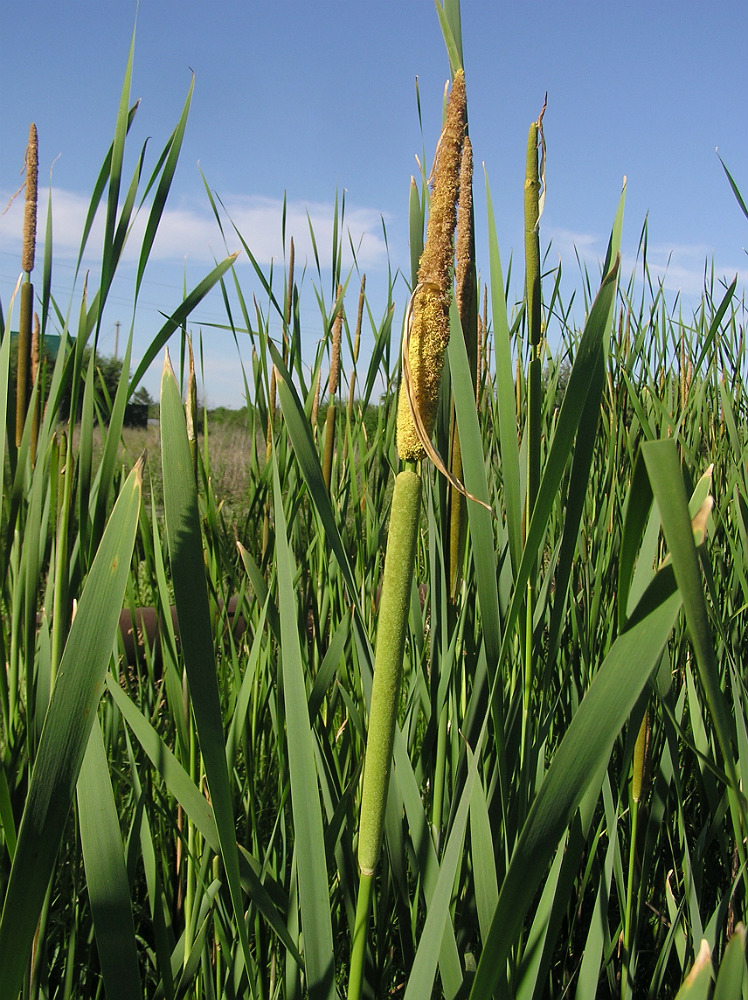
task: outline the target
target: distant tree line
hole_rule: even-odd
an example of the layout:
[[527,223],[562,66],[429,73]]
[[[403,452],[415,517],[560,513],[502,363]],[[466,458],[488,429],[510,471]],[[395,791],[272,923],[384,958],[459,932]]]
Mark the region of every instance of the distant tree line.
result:
[[[94,402],[96,411],[102,421],[107,423],[123,371],[123,362],[119,357],[100,355],[96,353],[93,369],[94,379]],[[125,410],[124,425],[130,427],[146,427],[155,403],[145,387],[139,387],[128,402]],[[49,395],[53,371],[56,360],[54,347],[43,343],[40,357],[42,408],[45,404]],[[16,350],[11,349],[10,374],[9,412],[14,412],[17,359]],[[69,384],[65,389],[59,413],[62,420],[67,419],[70,411],[71,389]],[[89,371],[92,348],[85,347],[81,369],[85,377]],[[81,417],[84,385],[80,385],[77,395],[77,420]]]

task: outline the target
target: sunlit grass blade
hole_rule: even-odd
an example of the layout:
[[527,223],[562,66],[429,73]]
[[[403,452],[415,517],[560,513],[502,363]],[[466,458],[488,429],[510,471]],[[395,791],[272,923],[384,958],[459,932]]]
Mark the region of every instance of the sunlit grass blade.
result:
[[499,420],[499,431],[504,503],[504,508],[509,537],[509,550],[514,574],[518,573],[522,552],[522,525],[523,507],[520,484],[520,474],[518,432],[515,405],[515,389],[513,375],[512,343],[506,309],[505,289],[489,183],[486,175],[486,191],[488,226],[490,282],[496,368],[495,394]]
[[527,532],[526,543],[521,563],[515,580],[513,597],[505,626],[505,642],[515,623],[524,599],[524,590],[547,528],[559,486],[571,452],[604,338],[610,333],[609,319],[617,281],[620,258],[616,258],[610,271],[605,275],[591,311],[582,336],[564,397],[550,449],[543,470],[539,491]]
[[181,150],[194,88],[194,75],[193,75],[179,120],[158,163],[144,196],[147,194],[154,179],[162,164],[163,168],[156,191],[143,238],[138,264],[135,292],[137,298],[145,269],[161,220]]
[[314,738],[310,725],[303,663],[296,622],[297,616],[294,592],[294,566],[288,546],[282,494],[274,450],[272,458],[279,593],[284,701],[286,709],[290,788],[296,838],[295,843],[301,925],[304,943],[304,958],[309,994],[312,998],[336,998],[334,955],[321,808],[315,764]]
[[469,765],[467,777],[449,836],[426,920],[405,994],[406,1000],[426,1000],[433,995],[433,983],[445,926],[450,916],[450,901],[458,867],[462,859],[462,852],[474,782],[478,779],[477,774],[481,751],[480,743],[473,754],[469,752]]
[[108,1000],[128,1000],[142,994],[131,902],[118,815],[109,774],[109,767],[100,724],[96,718],[92,729],[77,784],[77,796],[80,831],[88,895],[91,903],[98,954]]
[[748,980],[748,969],[746,965],[746,932],[744,924],[740,924],[736,929],[727,946],[720,964],[712,1000],[729,1000],[734,997],[745,995],[746,987]]
[[212,633],[212,618],[209,605],[195,482],[184,414],[175,376],[166,355],[161,386],[161,425],[165,515],[176,607],[193,711],[197,728],[225,870],[248,976],[251,984],[252,970],[240,883],[238,853],[234,828],[232,799],[226,764],[224,736]]
[[673,584],[659,577],[641,603],[641,611],[634,625],[617,639],[589,688],[551,763],[522,830],[505,879],[500,889],[499,900],[472,987],[471,997],[477,1000],[491,995],[505,974],[505,964],[548,864],[592,777],[607,760],[615,737],[625,722],[657,662],[678,615],[681,599]]
[[729,182],[733,192],[744,215],[748,218],[748,208],[736,183],[729,170],[720,156],[719,158]]
[[0,997],[17,1000],[35,929],[63,833],[114,642],[135,537],[140,501],[142,470],[140,463],[131,473],[114,508],[93,563],[66,644],[42,734],[21,824],[0,922],[0,952],[3,956],[4,975],[0,987]]
[[167,343],[173,333],[181,327],[195,308],[233,264],[239,252],[229,256],[222,261],[185,296],[181,304],[174,311],[148,346],[130,382],[129,391],[130,397],[138,386],[152,363]]
[[[134,704],[110,673],[105,680],[110,694],[133,733],[173,797],[183,808],[186,814],[203,836],[206,843],[216,854],[220,853],[221,847],[214,816],[206,798],[153,727]],[[296,947],[288,935],[283,918],[270,897],[278,895],[278,886],[268,889],[261,883],[250,860],[240,853],[240,871],[242,880],[256,905],[285,946],[293,955]]]

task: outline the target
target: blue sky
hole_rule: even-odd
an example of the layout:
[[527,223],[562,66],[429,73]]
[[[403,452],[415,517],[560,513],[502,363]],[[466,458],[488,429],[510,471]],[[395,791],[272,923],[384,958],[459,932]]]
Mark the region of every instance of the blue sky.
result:
[[[225,251],[204,190],[200,168],[261,262],[281,261],[281,199],[288,199],[287,233],[296,237],[298,259],[312,259],[305,213],[313,219],[321,256],[327,260],[335,192],[346,191],[346,214],[376,316],[383,310],[387,257],[381,228],[384,219],[392,268],[408,272],[407,215],[409,181],[423,148],[429,161],[437,139],[448,64],[432,0],[282,0],[261,3],[215,0],[141,0],[138,11],[132,97],[142,98],[130,144],[132,158],[149,135],[147,167],[152,167],[179,115],[194,71],[195,89],[187,134],[167,213],[136,318],[135,357],[161,323],[157,312],[176,308],[184,281],[194,286]],[[748,6],[743,2],[630,2],[626,5],[570,0],[526,4],[463,0],[462,21],[471,136],[475,155],[479,266],[486,270],[484,186],[480,163],[486,163],[504,266],[514,252],[516,276],[521,271],[523,170],[527,129],[549,91],[545,127],[548,148],[546,204],[540,239],[572,277],[576,270],[574,247],[594,271],[603,257],[624,174],[628,179],[624,240],[624,275],[632,268],[641,227],[648,216],[650,265],[664,280],[669,297],[695,302],[707,260],[720,275],[748,277],[748,224],[737,207],[715,152],[716,147],[748,195]],[[136,5],[122,0],[4,0],[0,90],[4,139],[0,149],[0,199],[4,206],[19,185],[29,121],[36,121],[40,138],[40,183],[46,184],[52,164],[55,243],[53,291],[66,309],[85,208],[113,130]],[[190,329],[203,332],[207,404],[242,405],[242,382],[233,340],[208,325],[226,321],[220,298],[214,294],[194,314]],[[6,308],[20,268],[21,198],[0,219],[0,298]],[[100,349],[113,351],[115,321],[129,328],[135,267],[127,260],[106,313]],[[311,284],[320,282],[310,266],[301,292],[310,307],[302,316],[310,357],[322,329]],[[240,258],[237,271],[248,299],[258,287],[247,260]],[[402,281],[397,288],[398,323],[408,296]],[[417,113],[415,78],[420,89],[423,135]],[[157,371],[145,383],[157,395]],[[322,274],[322,289],[329,302],[329,276]]]

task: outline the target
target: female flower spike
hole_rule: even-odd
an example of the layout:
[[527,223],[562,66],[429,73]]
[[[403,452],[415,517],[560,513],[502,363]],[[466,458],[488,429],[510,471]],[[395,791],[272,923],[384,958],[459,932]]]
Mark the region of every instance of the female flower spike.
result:
[[418,413],[423,433],[430,439],[435,424],[438,396],[445,351],[449,338],[449,314],[454,256],[454,235],[457,217],[461,157],[466,128],[466,102],[464,72],[460,69],[454,77],[443,128],[437,149],[433,174],[433,188],[425,246],[419,263],[418,282],[413,295],[409,319],[406,323],[407,372],[404,365],[403,379],[398,404],[397,433],[397,447],[400,458],[406,461],[418,461],[425,457],[426,451],[412,416],[411,407]]

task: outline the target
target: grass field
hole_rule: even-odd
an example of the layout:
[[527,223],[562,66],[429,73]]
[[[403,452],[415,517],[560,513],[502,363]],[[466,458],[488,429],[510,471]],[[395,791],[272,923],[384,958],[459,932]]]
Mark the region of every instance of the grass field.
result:
[[[32,253],[19,288],[1,291],[0,410],[3,478],[0,566],[0,998],[355,997],[746,997],[745,931],[748,746],[745,661],[748,611],[748,465],[745,312],[742,289],[713,277],[692,317],[668,311],[661,285],[621,273],[622,192],[602,276],[582,275],[586,301],[564,306],[559,272],[545,269],[537,226],[542,190],[542,116],[528,130],[524,297],[509,312],[497,234],[488,193],[489,260],[476,263],[458,3],[438,7],[454,81],[431,187],[426,166],[411,192],[412,301],[369,301],[361,274],[342,269],[343,219],[336,219],[330,285],[315,290],[326,311],[326,334],[313,359],[306,356],[291,242],[284,267],[264,275],[265,300],[250,304],[227,257],[193,290],[104,408],[92,392],[96,373],[82,350],[95,340],[139,189],[121,174],[130,108],[128,65],[114,137],[92,202],[107,214],[101,286],[84,294],[67,322],[49,293],[47,258],[36,289]],[[240,417],[197,413],[194,376],[163,363],[159,426],[123,429],[125,404],[154,358],[188,356],[187,318],[211,287],[225,284],[241,305],[225,322],[253,347],[249,408]],[[191,95],[151,179],[139,277],[145,269],[176,165]],[[159,643],[125,662],[119,613],[145,607],[159,616]],[[34,311],[41,328],[64,338],[40,407],[33,372]],[[60,421],[62,399],[81,399],[81,422]],[[21,354],[11,386],[10,330],[18,328]],[[372,359],[358,359],[361,327],[374,336]]]

